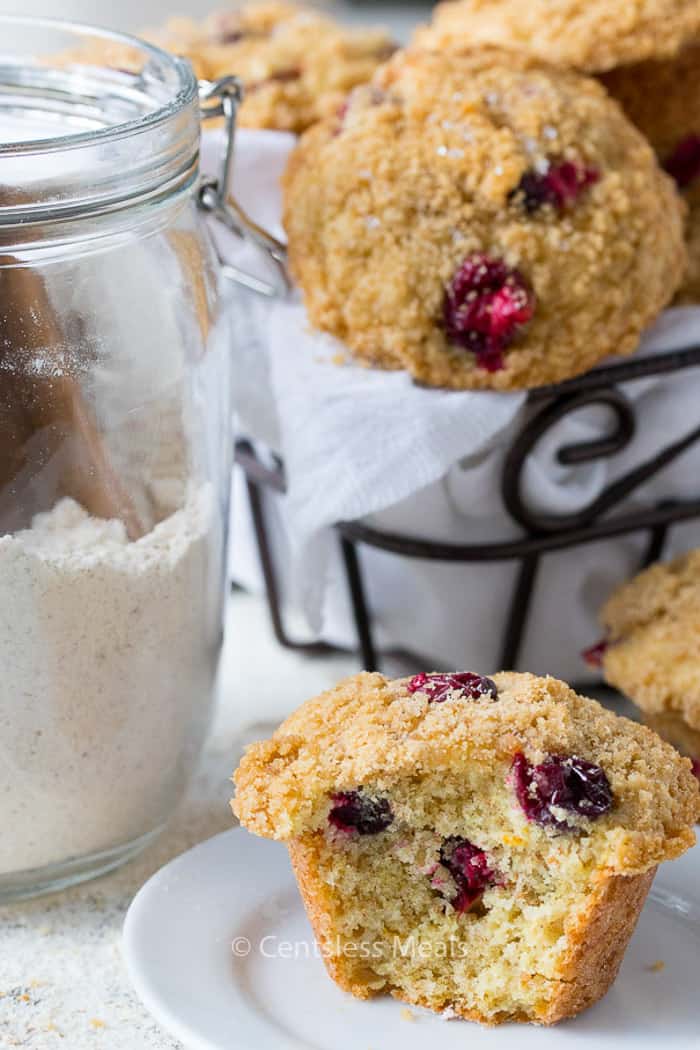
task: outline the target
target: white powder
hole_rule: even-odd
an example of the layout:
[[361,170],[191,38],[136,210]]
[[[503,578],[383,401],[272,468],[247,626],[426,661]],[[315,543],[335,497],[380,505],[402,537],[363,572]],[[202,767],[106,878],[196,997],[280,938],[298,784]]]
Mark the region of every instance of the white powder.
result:
[[182,787],[207,726],[221,637],[222,536],[210,485],[190,490],[184,506],[137,542],[129,544],[122,522],[93,519],[76,503],[65,498],[48,513],[36,516],[30,529],[0,539],[0,874],[36,868],[128,843],[161,824]]

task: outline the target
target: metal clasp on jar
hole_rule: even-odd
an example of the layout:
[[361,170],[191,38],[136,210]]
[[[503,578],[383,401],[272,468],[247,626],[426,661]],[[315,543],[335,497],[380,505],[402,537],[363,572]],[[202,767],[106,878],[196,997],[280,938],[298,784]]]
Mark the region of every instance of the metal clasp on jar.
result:
[[276,279],[271,282],[245,272],[222,257],[220,251],[216,248],[222,274],[227,278],[268,297],[284,295],[291,286],[287,268],[287,252],[284,244],[252,220],[229,190],[234,159],[238,109],[243,99],[243,86],[236,76],[227,76],[211,82],[202,80],[198,83],[202,121],[224,117],[225,143],[219,177],[205,176],[200,181],[198,202],[201,209],[223,224],[226,230],[247,241],[262,251],[272,263]]

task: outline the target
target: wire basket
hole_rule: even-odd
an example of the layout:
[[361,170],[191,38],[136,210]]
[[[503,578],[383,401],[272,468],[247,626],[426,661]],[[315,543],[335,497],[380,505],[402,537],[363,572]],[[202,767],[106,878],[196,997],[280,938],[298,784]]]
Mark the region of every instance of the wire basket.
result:
[[[336,524],[362,668],[371,671],[379,669],[380,655],[376,644],[372,611],[367,600],[361,553],[363,547],[375,548],[399,557],[457,564],[500,562],[515,563],[517,570],[508,608],[504,610],[499,665],[505,671],[516,667],[543,560],[549,554],[631,534],[648,536],[640,569],[663,557],[672,527],[700,517],[700,489],[687,497],[628,508],[621,505],[637,490],[700,440],[700,425],[693,426],[684,437],[668,445],[612,483],[590,503],[569,514],[546,513],[529,506],[523,496],[523,479],[528,460],[539,441],[568,415],[592,404],[610,408],[614,424],[595,440],[559,448],[556,459],[563,465],[582,464],[617,455],[632,442],[638,426],[637,409],[622,390],[621,384],[680,372],[700,366],[700,345],[683,349],[603,367],[561,384],[532,390],[528,396],[526,420],[509,445],[501,475],[501,494],[506,517],[519,528],[516,540],[455,545],[381,530],[355,520]],[[286,490],[285,468],[278,456],[265,463],[250,440],[242,436],[236,443],[235,459],[243,471],[273,630],[279,645],[313,654],[335,651],[336,647],[324,642],[294,641],[285,625],[278,578],[265,510],[265,490],[283,494]]]

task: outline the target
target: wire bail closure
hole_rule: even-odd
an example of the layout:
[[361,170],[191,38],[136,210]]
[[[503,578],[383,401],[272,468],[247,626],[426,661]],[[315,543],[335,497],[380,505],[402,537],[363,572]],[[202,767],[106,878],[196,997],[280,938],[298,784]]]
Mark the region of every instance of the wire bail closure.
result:
[[261,250],[273,264],[277,279],[273,283],[249,274],[225,260],[215,245],[217,255],[224,277],[268,297],[284,296],[291,286],[286,266],[287,252],[284,244],[252,220],[228,190],[233,169],[238,110],[243,100],[244,90],[241,82],[237,76],[227,76],[213,81],[199,80],[199,93],[202,122],[223,117],[226,140],[219,177],[205,176],[201,179],[198,194],[198,204],[204,211],[223,224],[227,230]]

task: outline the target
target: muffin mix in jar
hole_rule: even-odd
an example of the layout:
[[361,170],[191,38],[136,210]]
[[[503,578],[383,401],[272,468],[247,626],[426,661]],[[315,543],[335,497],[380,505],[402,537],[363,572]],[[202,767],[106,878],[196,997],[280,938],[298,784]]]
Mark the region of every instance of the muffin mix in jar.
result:
[[82,57],[97,45],[116,43],[107,33],[13,19],[2,30],[0,53],[12,56],[0,72],[0,300],[3,306],[0,351],[0,717],[3,729],[0,741],[0,897],[21,895],[89,876],[125,860],[160,830],[187,783],[208,725],[222,635],[222,610],[230,462],[228,348],[217,315],[216,278],[209,242],[203,237],[195,199],[200,120],[196,83],[188,65],[138,41],[115,38],[129,66],[85,64]]

